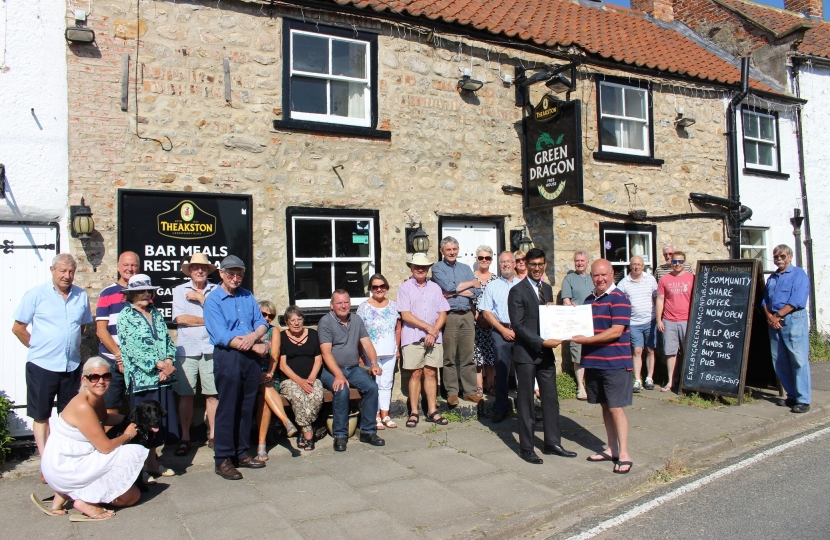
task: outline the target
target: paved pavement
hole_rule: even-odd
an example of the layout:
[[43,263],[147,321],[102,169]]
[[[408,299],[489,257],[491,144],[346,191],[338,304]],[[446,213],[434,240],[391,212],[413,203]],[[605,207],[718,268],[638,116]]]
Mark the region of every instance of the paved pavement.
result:
[[744,405],[705,410],[669,402],[670,395],[651,390],[634,396],[634,405],[628,409],[634,467],[630,475],[612,475],[610,463],[587,463],[584,458],[601,448],[605,434],[598,407],[574,400],[562,401],[563,446],[580,454],[575,460],[544,455],[544,465],[530,465],[519,459],[515,419],[494,425],[488,419],[454,422],[443,428],[422,421],[415,429],[400,428],[380,432],[388,444],[380,449],[351,440],[346,453],[333,453],[330,436],[319,443],[314,452],[301,452],[284,441],[271,449],[267,469],[243,472],[243,481],[225,481],[213,473],[212,454],[204,447],[188,458],[175,458],[168,447],[162,461],[181,475],[160,480],[136,507],[119,510],[117,517],[106,522],[71,524],[67,518],[50,518],[37,511],[28,499],[29,492],[46,498],[50,491],[37,480],[38,460],[27,461],[6,472],[0,484],[0,530],[5,538],[76,538],[106,535],[124,540],[135,538],[331,538],[509,538],[598,500],[608,500],[641,484],[673,458],[691,465],[717,461],[717,456],[751,442],[830,416],[830,363],[813,364],[814,404],[809,414],[795,415],[763,398]]

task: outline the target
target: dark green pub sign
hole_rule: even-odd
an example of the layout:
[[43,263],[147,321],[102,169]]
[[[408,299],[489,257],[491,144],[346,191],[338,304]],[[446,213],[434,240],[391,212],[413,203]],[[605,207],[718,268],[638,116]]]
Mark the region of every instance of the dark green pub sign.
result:
[[582,136],[581,121],[581,104],[579,100],[563,102],[548,94],[543,96],[531,115],[524,119],[524,151],[523,178],[524,208],[549,207],[583,202],[583,182],[581,140]]

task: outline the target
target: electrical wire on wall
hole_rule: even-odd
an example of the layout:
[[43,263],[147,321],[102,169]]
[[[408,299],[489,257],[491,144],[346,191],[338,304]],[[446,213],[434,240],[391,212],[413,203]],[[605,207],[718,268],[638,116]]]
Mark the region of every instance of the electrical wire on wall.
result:
[[158,143],[164,152],[170,152],[173,148],[173,144],[168,135],[163,136],[169,144],[167,148],[162,140],[151,137],[146,137],[139,134],[139,99],[138,95],[139,85],[139,75],[140,29],[140,6],[141,0],[136,0],[136,39],[135,66],[134,86],[135,102],[135,134],[141,141],[152,141]]

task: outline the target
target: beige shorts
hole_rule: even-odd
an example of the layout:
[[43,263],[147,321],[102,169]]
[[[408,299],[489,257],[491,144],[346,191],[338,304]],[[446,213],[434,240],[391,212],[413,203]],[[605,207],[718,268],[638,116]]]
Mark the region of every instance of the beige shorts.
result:
[[443,365],[443,349],[441,344],[436,344],[431,347],[427,347],[422,343],[414,343],[403,347],[402,352],[403,357],[402,368],[409,370],[421,369],[426,366],[440,369]]

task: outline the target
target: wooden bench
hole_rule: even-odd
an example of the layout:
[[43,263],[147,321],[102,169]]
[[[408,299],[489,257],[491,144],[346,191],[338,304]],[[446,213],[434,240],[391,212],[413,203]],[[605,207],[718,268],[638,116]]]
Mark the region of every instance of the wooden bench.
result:
[[[333,398],[333,394],[329,391],[324,389],[323,396],[323,403],[331,403]],[[358,390],[354,388],[350,388],[350,400],[357,400],[362,399]],[[281,397],[284,408],[290,408],[290,402],[283,396],[279,396]]]

